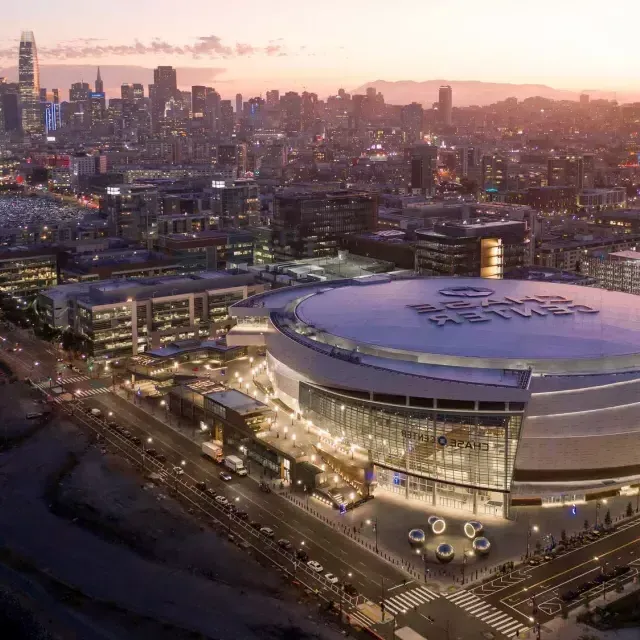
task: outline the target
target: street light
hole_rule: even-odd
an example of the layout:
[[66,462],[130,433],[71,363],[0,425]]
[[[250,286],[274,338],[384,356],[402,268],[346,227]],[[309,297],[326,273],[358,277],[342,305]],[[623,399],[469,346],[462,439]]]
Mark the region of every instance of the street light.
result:
[[369,519],[366,520],[366,524],[373,527],[373,531],[375,532],[375,550],[377,554],[378,552],[378,519],[376,516],[373,520]]
[[603,504],[605,505],[607,504],[607,500],[606,498],[601,500],[596,500],[596,505],[595,526],[597,529],[598,525],[599,513],[600,509]]
[[526,553],[525,558],[528,558],[530,554],[530,540],[533,532],[534,533],[540,532],[539,531],[539,527],[536,525],[532,525],[534,526],[529,525],[527,531],[526,549]]

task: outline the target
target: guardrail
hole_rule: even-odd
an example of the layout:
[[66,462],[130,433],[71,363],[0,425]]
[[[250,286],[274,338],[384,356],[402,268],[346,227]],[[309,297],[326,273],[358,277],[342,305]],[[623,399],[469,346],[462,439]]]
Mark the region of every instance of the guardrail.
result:
[[[110,429],[105,419],[79,410],[75,411],[76,403],[71,411],[66,403],[56,402],[66,413],[78,420],[100,435],[103,440],[116,448],[135,463],[159,473],[162,482],[199,509],[221,526],[226,527],[231,533],[231,524],[249,534],[254,543],[258,541],[270,551],[274,551],[286,564],[280,564],[245,538],[239,537],[278,568],[283,570],[322,598],[329,599],[312,585],[317,583],[323,588],[334,594],[347,606],[355,608],[357,604],[357,597],[350,596],[339,587],[329,582],[322,573],[315,572],[302,561],[280,547],[275,540],[269,538],[255,529],[245,521],[228,511],[212,497],[198,489],[187,481],[196,482],[195,478],[187,474],[178,475],[173,473],[160,462],[116,431]],[[311,585],[304,583],[299,577],[299,572],[314,579]],[[211,506],[217,511],[217,516],[210,512]],[[221,514],[228,522],[226,523],[218,519]],[[202,503],[206,505],[207,509],[203,508]]]

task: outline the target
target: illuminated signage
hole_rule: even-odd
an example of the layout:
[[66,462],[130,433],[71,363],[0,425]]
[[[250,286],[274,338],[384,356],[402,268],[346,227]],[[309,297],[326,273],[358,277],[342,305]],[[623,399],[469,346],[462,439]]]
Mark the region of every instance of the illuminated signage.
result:
[[411,440],[415,442],[421,442],[431,444],[436,444],[441,447],[450,447],[458,449],[470,449],[480,451],[489,451],[489,443],[481,442],[474,443],[466,440],[456,439],[450,439],[443,435],[437,436],[417,431],[402,430],[401,433],[403,438]]
[[440,290],[440,294],[447,297],[457,296],[464,299],[447,301],[439,303],[425,303],[408,306],[420,314],[425,314],[428,320],[439,326],[444,326],[449,323],[455,324],[487,322],[497,317],[507,320],[519,317],[525,318],[551,316],[562,316],[580,314],[596,314],[600,311],[589,306],[558,295],[506,296],[500,299],[489,297],[493,292],[489,289],[466,287]]
[[110,195],[121,195],[121,191],[120,187],[107,187],[107,194]]

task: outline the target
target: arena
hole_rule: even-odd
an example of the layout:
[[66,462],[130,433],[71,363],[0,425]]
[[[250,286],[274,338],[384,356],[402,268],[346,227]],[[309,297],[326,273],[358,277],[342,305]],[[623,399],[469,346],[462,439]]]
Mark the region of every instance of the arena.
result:
[[508,516],[512,504],[550,505],[572,503],[633,491],[640,480],[640,300],[635,296],[579,286],[529,281],[378,276],[277,289],[237,303],[231,311],[238,324],[227,337],[231,345],[266,346],[269,377],[279,398],[334,436],[366,453],[379,490],[479,515]]

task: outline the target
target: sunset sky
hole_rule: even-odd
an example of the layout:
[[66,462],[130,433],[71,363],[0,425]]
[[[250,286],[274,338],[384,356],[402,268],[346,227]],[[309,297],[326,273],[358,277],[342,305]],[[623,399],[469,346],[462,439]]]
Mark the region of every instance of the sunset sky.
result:
[[518,0],[325,0],[319,1],[269,0],[246,0],[238,2],[215,0],[111,0],[99,3],[76,0],[31,0],[2,3],[0,10],[0,68],[16,65],[18,40],[22,29],[34,30],[42,64],[121,64],[151,67],[159,65],[214,67],[222,94],[240,91],[257,93],[271,87],[314,90],[323,95],[342,85],[348,89],[372,80],[479,80],[495,82],[542,83],[558,88],[621,90],[637,89],[640,84],[640,56],[637,29],[640,19],[640,3],[627,0],[605,3],[600,0],[538,0],[533,4]]

